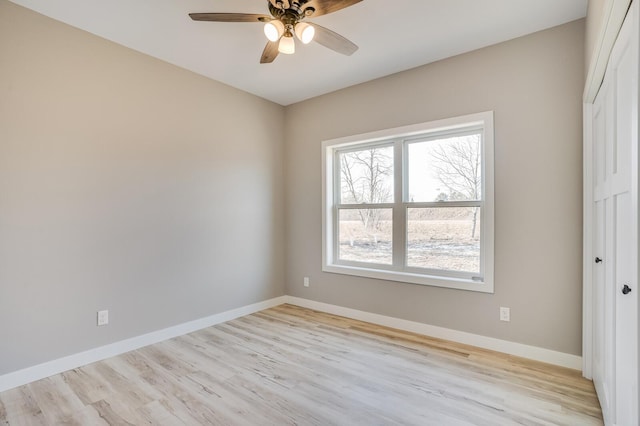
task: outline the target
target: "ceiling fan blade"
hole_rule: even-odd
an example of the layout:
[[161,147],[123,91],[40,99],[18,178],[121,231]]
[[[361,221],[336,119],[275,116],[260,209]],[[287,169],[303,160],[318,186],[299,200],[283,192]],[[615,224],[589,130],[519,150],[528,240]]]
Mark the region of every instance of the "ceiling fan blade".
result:
[[269,21],[274,18],[267,15],[257,14],[231,13],[190,13],[189,15],[193,21],[199,21],[229,22],[262,22]]
[[342,36],[326,28],[313,23],[312,25],[315,29],[315,35],[313,40],[324,46],[341,54],[349,56],[358,50],[358,46],[349,40]]
[[353,5],[358,3],[363,0],[310,0],[302,7],[305,9],[309,7],[313,7],[316,11],[310,17],[316,17],[324,15],[335,12],[342,9]]
[[267,63],[271,63],[275,60],[279,53],[278,47],[279,43],[277,41],[273,42],[269,41],[265,47],[260,60],[261,64]]

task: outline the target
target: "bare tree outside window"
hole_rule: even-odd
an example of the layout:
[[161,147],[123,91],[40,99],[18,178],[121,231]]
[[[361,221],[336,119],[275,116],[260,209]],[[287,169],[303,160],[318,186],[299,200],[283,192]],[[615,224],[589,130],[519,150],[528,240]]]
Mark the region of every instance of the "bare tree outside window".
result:
[[[447,201],[461,201],[480,200],[482,183],[481,168],[480,135],[470,135],[456,138],[450,142],[436,145],[431,152],[433,174],[449,192],[439,195],[436,201],[441,201],[444,196]],[[479,208],[472,206],[473,218],[471,237],[476,239],[476,232]]]
[[[407,254],[406,261],[408,266],[439,270],[464,271],[478,273],[480,262],[480,230],[482,194],[482,151],[480,134],[463,134],[434,139],[420,140],[407,144],[408,180],[407,237]],[[455,202],[468,202],[467,206],[451,205]]]
[[369,148],[357,151],[339,153],[340,169],[341,204],[355,204],[362,205],[363,209],[344,209],[340,211],[340,236],[341,244],[348,238],[350,248],[344,247],[340,255],[342,259],[384,263],[391,262],[391,217],[388,209],[380,208],[374,205],[393,202],[393,148],[389,146]]
[[[391,147],[371,148],[366,150],[344,153],[340,155],[341,167],[342,203],[347,204],[375,204],[391,202],[393,198],[391,185],[393,173],[393,160]],[[380,217],[378,209],[357,210],[364,228],[371,231],[379,229],[380,224]]]

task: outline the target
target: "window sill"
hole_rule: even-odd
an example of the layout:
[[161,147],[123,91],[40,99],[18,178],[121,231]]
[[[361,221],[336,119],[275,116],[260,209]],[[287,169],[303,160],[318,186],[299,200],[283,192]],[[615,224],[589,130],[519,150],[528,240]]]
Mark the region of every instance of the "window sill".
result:
[[330,264],[332,265],[323,265],[322,270],[325,272],[363,277],[413,284],[430,286],[487,293],[494,293],[493,282],[488,280],[482,281],[475,281],[466,279],[427,275],[397,271],[391,271],[361,267]]

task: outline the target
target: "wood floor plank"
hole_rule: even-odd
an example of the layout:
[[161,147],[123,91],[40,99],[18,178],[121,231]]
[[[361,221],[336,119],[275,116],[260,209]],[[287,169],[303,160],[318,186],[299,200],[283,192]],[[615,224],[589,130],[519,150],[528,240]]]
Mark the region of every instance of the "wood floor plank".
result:
[[451,342],[288,305],[283,305],[73,370],[0,394],[0,425],[47,425],[70,424],[93,425],[187,425],[202,424],[225,425],[385,425],[391,424],[452,426],[540,425],[603,425],[600,408],[591,382],[581,377],[580,372]]
[[81,424],[72,416],[77,412],[81,412],[85,406],[75,392],[68,386],[63,377],[59,374],[27,385],[47,421],[52,424]]
[[84,404],[87,405],[98,401],[104,398],[113,392],[95,371],[95,365],[91,365],[80,368],[78,368],[62,373],[62,377],[67,384]]
[[111,425],[134,426],[143,424],[143,419],[134,408],[116,399],[111,401],[107,398],[95,402],[91,404],[101,419],[103,419],[107,424]]
[[6,424],[22,426],[23,425],[46,425],[47,422],[42,411],[33,397],[26,385],[18,388],[13,389],[0,393],[0,400],[3,404],[5,409],[5,416],[4,420]]
[[161,402],[156,400],[151,402],[140,408],[138,410],[140,414],[145,420],[145,424],[153,425],[174,426],[187,426],[187,424],[167,409]]
[[2,400],[2,398],[0,398],[0,425],[4,425],[8,424],[7,416],[7,412],[4,404]]
[[109,426],[110,424],[96,411],[92,405],[86,405],[80,410],[73,413],[65,424],[77,424],[81,425],[102,426]]

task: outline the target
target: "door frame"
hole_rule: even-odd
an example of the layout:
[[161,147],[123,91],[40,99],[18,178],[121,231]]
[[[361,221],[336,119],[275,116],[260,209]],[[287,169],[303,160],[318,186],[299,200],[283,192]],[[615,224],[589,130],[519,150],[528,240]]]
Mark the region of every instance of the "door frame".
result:
[[606,0],[604,7],[604,18],[594,46],[593,59],[589,65],[583,96],[583,322],[582,373],[585,378],[592,379],[593,375],[593,346],[594,332],[593,315],[594,311],[593,282],[593,228],[594,224],[593,209],[593,147],[592,122],[593,104],[603,81],[610,55],[629,8],[633,0]]
[[594,232],[593,228],[595,224],[593,210],[593,133],[593,103],[583,103],[583,163],[583,183],[584,187],[583,196],[583,333],[582,356],[582,373],[585,378],[593,379],[593,366],[594,322],[593,317],[594,313],[593,276],[593,262],[594,256],[593,252]]

